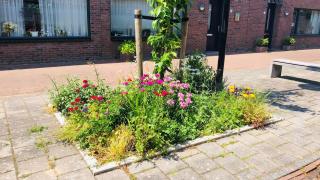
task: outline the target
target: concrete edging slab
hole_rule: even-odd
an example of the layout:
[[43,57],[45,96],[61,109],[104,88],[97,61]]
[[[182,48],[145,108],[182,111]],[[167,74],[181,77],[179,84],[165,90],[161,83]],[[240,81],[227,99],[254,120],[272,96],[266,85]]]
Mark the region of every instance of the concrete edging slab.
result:
[[[108,163],[105,164],[100,166],[98,165],[98,161],[92,156],[90,156],[88,152],[80,149],[79,145],[76,145],[77,148],[90,169],[93,173],[95,175],[96,175],[107,172],[117,169],[122,166],[145,160],[145,158],[136,156],[132,156],[125,159],[121,161],[116,161]],[[167,152],[169,153],[177,151],[208,142],[220,139],[226,137],[244,132],[255,129],[253,126],[245,126],[238,129],[231,130],[227,130],[226,132],[219,134],[201,137],[194,140],[188,141],[182,144],[178,144],[173,146],[169,148]],[[263,126],[267,126],[284,120],[284,118],[278,117],[271,117]],[[58,121],[62,126],[65,125],[65,117],[59,112],[53,114],[55,115],[55,116]],[[159,152],[155,154],[147,158],[152,158],[160,155],[163,154]]]

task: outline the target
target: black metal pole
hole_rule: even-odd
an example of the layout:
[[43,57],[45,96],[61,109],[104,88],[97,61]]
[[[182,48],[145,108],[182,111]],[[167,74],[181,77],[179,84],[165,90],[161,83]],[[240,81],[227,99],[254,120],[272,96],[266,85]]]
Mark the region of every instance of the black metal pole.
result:
[[219,52],[218,65],[217,72],[217,76],[216,80],[218,85],[221,85],[223,82],[224,67],[225,61],[226,44],[227,38],[228,26],[229,18],[230,4],[230,0],[223,0],[221,4],[221,16],[220,23],[219,34],[218,38],[219,38],[218,44]]

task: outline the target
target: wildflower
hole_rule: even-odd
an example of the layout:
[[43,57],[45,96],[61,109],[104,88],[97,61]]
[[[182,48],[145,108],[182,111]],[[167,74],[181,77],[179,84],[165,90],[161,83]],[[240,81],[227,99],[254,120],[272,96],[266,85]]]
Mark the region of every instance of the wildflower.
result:
[[147,84],[149,86],[153,86],[154,84],[154,82],[152,81],[148,81]]
[[168,105],[173,106],[174,106],[175,102],[173,99],[169,99],[167,102]]
[[183,89],[189,89],[190,87],[191,86],[187,83],[182,83],[181,85],[180,83],[180,88]]
[[103,96],[99,95],[99,97],[98,95],[96,99],[99,101],[102,101],[104,99]]
[[74,110],[74,108],[70,107],[68,109],[69,112],[73,112]]
[[157,83],[157,84],[161,85],[165,82],[164,81],[160,79],[156,81]]
[[140,91],[141,92],[145,92],[145,88],[141,88]]
[[235,85],[231,85],[233,86],[229,86],[228,89],[229,93],[235,93],[236,89]]
[[86,84],[88,83],[88,80],[83,80],[83,83]]
[[191,98],[192,96],[192,94],[191,93],[187,93],[186,97],[187,95],[187,98]]
[[192,101],[190,97],[188,97],[185,102],[189,105],[190,103],[191,105]]
[[128,82],[123,82],[122,84],[126,86],[130,85],[129,84]]
[[80,107],[74,107],[74,109],[76,112],[79,108]]
[[184,100],[184,94],[179,92],[178,95],[179,98],[181,102],[182,101]]
[[255,97],[256,99],[256,95],[252,93],[249,95],[249,97],[254,99]]
[[168,95],[169,93],[167,91],[163,90],[161,93],[161,96],[164,97]]
[[79,97],[75,99],[75,102],[78,103],[81,101],[81,98]]
[[180,102],[180,106],[182,109],[186,109],[188,106],[189,105],[185,102]]
[[160,97],[162,95],[156,91],[154,91],[153,94]]
[[172,81],[172,78],[170,77],[164,77],[163,81],[164,79],[164,82],[168,82]]
[[174,90],[172,89],[170,89],[169,92],[169,94],[174,94]]
[[160,78],[160,74],[155,74],[156,79],[157,78]]
[[91,96],[90,99],[93,100],[97,100],[97,96]]
[[90,84],[83,84],[82,86],[84,89],[90,86],[88,85]]

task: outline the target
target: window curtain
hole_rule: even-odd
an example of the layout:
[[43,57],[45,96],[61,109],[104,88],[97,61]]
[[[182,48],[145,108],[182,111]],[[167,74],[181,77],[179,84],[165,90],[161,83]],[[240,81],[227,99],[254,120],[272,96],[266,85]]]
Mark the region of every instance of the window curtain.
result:
[[17,26],[15,30],[11,35],[13,37],[20,37],[24,35],[25,33],[24,19],[22,11],[23,5],[23,0],[0,0],[0,26],[1,32],[3,32],[2,25],[6,22],[11,22],[15,24]]
[[313,11],[311,15],[310,24],[311,22],[311,34],[320,34],[320,11]]
[[67,33],[66,36],[88,36],[88,24],[87,17],[88,19],[87,10],[87,0],[39,0],[39,5],[41,17],[41,22],[42,30],[46,36],[58,36],[57,31],[63,31]]
[[[151,8],[148,3],[144,0],[111,0],[111,29],[118,34],[124,36],[133,36],[135,32],[134,31],[134,10],[137,9],[141,9],[143,15],[150,15],[149,11],[150,12]],[[152,21],[148,20],[143,20],[142,23],[142,29],[147,29],[151,30],[152,28]]]

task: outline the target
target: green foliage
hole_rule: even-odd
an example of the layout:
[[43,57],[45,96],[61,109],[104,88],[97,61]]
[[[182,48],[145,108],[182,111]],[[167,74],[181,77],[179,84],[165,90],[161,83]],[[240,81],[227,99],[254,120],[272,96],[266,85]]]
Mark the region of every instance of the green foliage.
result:
[[269,44],[269,38],[258,38],[256,42],[256,45],[260,47],[267,47]]
[[[211,92],[192,94],[190,85],[168,77],[161,79],[159,74],[151,75],[145,75],[138,79],[128,79],[116,88],[108,91],[108,95],[101,99],[94,95],[87,103],[87,111],[70,111],[67,120],[67,124],[60,131],[58,136],[60,140],[73,143],[78,142],[81,148],[86,149],[102,163],[113,160],[118,160],[126,157],[132,154],[147,155],[159,151],[166,151],[169,146],[191,140],[203,135],[210,135],[214,133],[221,133],[227,130],[238,128],[244,125],[251,124],[257,124],[266,120],[267,109],[261,107],[265,107],[264,96],[249,94],[247,89],[240,91],[235,87],[231,88],[227,91]],[[191,59],[195,61],[197,58]]]
[[48,129],[48,127],[35,125],[36,126],[31,127],[29,130],[30,133],[39,133],[43,132],[43,131]]
[[296,41],[294,37],[289,37],[291,36],[287,37],[283,40],[283,45],[293,45],[297,42]]
[[190,84],[192,92],[196,93],[209,92],[213,92],[219,89],[216,86],[216,75],[214,70],[207,63],[206,55],[200,53],[196,53],[187,57],[187,58],[183,60],[182,68],[181,68],[174,72],[173,76],[177,79],[183,82],[188,83]]
[[124,41],[124,42],[120,44],[119,49],[120,53],[126,55],[134,55],[136,53],[136,49],[135,42],[133,41]]
[[152,58],[154,62],[155,60],[156,66],[154,72],[160,74],[162,78],[166,71],[170,68],[172,64],[172,60],[177,57],[177,51],[180,47],[181,41],[178,35],[180,31],[178,24],[173,21],[173,19],[178,19],[176,20],[182,19],[180,15],[184,13],[188,10],[188,6],[190,6],[191,0],[178,0],[180,1],[172,0],[147,0],[153,9],[151,12],[157,19],[153,21],[153,28],[156,32],[156,34],[149,36],[148,40],[148,44],[153,48],[152,53]]

